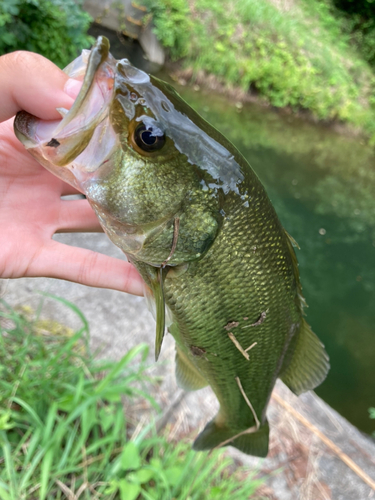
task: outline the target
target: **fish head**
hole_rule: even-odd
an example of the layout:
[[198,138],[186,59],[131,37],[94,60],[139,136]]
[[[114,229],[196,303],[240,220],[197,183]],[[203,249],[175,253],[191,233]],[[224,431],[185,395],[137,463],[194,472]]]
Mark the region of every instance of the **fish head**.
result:
[[46,122],[22,111],[15,118],[15,133],[32,155],[49,170],[85,194],[95,211],[104,230],[116,245],[132,258],[159,267],[166,264],[173,266],[201,258],[214,241],[223,219],[223,196],[237,191],[244,177],[231,151],[221,143],[217,132],[189,107],[170,85],[132,66],[127,59],[116,61],[109,52],[109,41],[100,36],[91,51],[85,51],[65,69],[69,76],[84,81],[71,110],[60,110],[62,120]]

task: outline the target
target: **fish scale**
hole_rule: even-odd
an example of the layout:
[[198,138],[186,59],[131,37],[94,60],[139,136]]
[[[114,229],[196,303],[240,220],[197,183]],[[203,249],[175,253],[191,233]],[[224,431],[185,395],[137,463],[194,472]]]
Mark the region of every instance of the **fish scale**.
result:
[[156,317],[155,357],[159,356],[166,324],[176,341],[176,377],[180,386],[190,391],[211,385],[220,403],[219,413],[206,426],[194,442],[194,448],[200,450],[231,445],[248,454],[264,457],[268,451],[269,429],[266,416],[267,407],[275,382],[278,376],[297,394],[314,388],[324,380],[329,368],[328,357],[322,345],[303,318],[303,299],[293,241],[284,230],[262,185],[248,163],[230,142],[185,103],[171,86],[135,68],[125,59],[117,61],[110,55],[108,40],[100,36],[88,56],[87,51],[65,70],[73,78],[85,73],[82,88],[73,106],[50,135],[43,136],[37,118],[22,111],[15,119],[15,134],[42,165],[83,192],[98,216],[105,232],[125,253],[144,279],[146,296]]

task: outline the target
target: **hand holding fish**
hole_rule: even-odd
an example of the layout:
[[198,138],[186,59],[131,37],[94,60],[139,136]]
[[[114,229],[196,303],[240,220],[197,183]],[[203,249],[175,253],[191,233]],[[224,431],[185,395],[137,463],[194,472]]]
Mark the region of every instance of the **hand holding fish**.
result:
[[129,263],[88,250],[65,245],[51,239],[56,232],[102,232],[96,216],[86,200],[63,200],[61,196],[78,193],[75,189],[53,175],[30,156],[16,138],[13,131],[13,118],[17,111],[24,109],[45,120],[59,119],[58,107],[70,108],[79,90],[79,86],[51,62],[39,55],[25,52],[18,52],[0,57],[0,93],[1,97],[0,116],[0,222],[1,226],[0,247],[0,278],[34,277],[41,276],[59,278],[92,286],[115,289],[142,295],[142,282],[135,268]]

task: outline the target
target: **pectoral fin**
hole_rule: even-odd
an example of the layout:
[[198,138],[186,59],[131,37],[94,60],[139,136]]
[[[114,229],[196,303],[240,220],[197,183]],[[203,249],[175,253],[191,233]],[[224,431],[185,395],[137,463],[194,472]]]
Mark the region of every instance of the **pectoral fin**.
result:
[[165,304],[163,288],[163,271],[161,268],[158,274],[158,278],[153,284],[153,291],[155,300],[156,310],[156,328],[155,351],[155,359],[157,362],[160,353],[165,331]]
[[156,323],[155,357],[156,362],[160,354],[162,343],[164,337],[166,320],[166,310],[163,287],[164,280],[167,273],[166,269],[157,268],[148,264],[137,261],[133,261],[129,259],[137,268],[145,282],[144,293],[148,307],[155,319]]
[[184,389],[189,391],[201,389],[209,384],[202,375],[201,375],[190,361],[186,355],[176,343],[176,378],[178,386]]
[[297,395],[309,390],[313,389],[323,382],[330,368],[328,356],[323,345],[318,338],[312,331],[306,321],[302,317],[300,330],[290,347],[289,351],[286,355],[283,367],[280,374],[282,381]]

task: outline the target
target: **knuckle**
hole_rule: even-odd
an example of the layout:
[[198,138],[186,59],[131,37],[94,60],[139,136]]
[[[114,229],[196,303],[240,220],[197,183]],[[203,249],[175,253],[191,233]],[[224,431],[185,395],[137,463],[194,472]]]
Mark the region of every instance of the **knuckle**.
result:
[[15,68],[21,68],[26,71],[41,65],[47,61],[42,55],[27,51],[19,50],[2,56],[2,62],[9,70],[13,70]]
[[93,283],[93,276],[96,274],[93,272],[97,267],[98,254],[94,252],[90,252],[85,258],[82,262],[79,268],[78,277],[77,281],[82,284],[88,284],[95,287],[95,283]]

